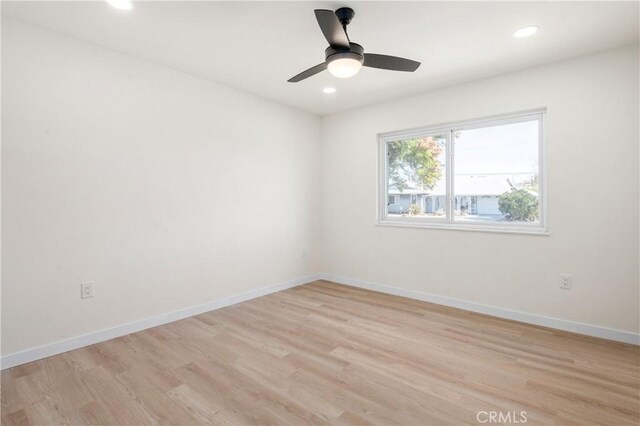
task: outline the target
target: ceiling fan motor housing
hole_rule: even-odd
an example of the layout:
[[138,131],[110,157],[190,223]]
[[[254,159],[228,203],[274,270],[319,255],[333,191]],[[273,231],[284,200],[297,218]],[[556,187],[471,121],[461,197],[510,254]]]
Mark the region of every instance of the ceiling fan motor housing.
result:
[[326,63],[328,64],[334,60],[347,58],[354,59],[363,64],[364,58],[364,50],[362,46],[356,43],[350,42],[348,50],[337,47],[329,46],[325,51],[325,55]]

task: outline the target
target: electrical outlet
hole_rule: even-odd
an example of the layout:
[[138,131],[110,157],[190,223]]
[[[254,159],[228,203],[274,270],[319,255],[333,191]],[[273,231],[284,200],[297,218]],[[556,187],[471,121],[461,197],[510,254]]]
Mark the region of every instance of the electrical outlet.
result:
[[565,289],[571,289],[572,285],[572,276],[569,274],[560,274],[560,288]]
[[307,251],[305,247],[302,251],[301,256],[302,258],[306,258],[307,256]]
[[81,298],[83,299],[92,298],[94,294],[93,293],[93,281],[87,281],[89,282],[85,282],[81,283]]

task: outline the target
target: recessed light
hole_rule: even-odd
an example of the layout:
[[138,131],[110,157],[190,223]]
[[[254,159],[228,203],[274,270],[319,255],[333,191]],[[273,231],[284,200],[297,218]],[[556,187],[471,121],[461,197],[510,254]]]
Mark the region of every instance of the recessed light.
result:
[[132,9],[132,4],[130,0],[106,0],[107,3],[113,7],[120,10],[128,10]]
[[513,37],[517,38],[521,38],[528,37],[534,34],[538,31],[539,27],[537,26],[526,26],[528,27],[524,27],[517,30],[513,33]]
[[330,94],[337,92],[335,91],[337,90],[333,87],[326,87],[323,89],[323,93]]

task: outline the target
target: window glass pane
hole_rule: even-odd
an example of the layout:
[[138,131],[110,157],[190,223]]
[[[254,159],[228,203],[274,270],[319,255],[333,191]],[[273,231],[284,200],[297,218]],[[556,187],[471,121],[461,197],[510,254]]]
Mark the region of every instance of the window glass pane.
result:
[[528,121],[473,129],[454,131],[453,137],[455,161],[454,174],[454,220],[512,224],[539,223],[540,217],[539,160],[539,120]]
[[394,201],[387,205],[387,215],[391,217],[430,218],[445,220],[447,211],[446,200],[446,179],[445,164],[447,135],[441,134],[399,140],[387,143],[387,174],[388,178],[387,195],[389,202]]

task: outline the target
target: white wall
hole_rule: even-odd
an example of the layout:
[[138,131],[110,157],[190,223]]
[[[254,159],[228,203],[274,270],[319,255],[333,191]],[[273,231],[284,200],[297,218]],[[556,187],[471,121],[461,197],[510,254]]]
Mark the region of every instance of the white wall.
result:
[[[617,50],[435,91],[326,117],[322,120],[237,91],[120,54],[3,18],[2,39],[2,355],[196,305],[318,272],[638,333],[639,314],[638,179],[639,138],[638,47]],[[377,133],[547,106],[547,153],[551,237],[376,227]],[[82,301],[79,297],[80,281],[95,280],[95,298]],[[570,292],[557,288],[560,272],[574,275],[574,287]]]
[[[322,120],[323,196],[323,271],[334,275],[514,310],[633,332],[639,329],[639,184],[639,122],[638,45],[488,79],[472,82],[326,117]],[[444,230],[402,229],[376,226],[377,133],[533,109],[547,106],[546,129],[550,236],[531,236]],[[573,274],[573,290],[559,289],[559,273]]]
[[[137,59],[3,18],[2,24],[2,350],[5,354],[176,310],[317,272],[313,211],[317,209],[317,195],[320,118]],[[80,300],[80,282],[95,280],[94,299]],[[308,252],[307,258],[300,257],[304,247]]]

